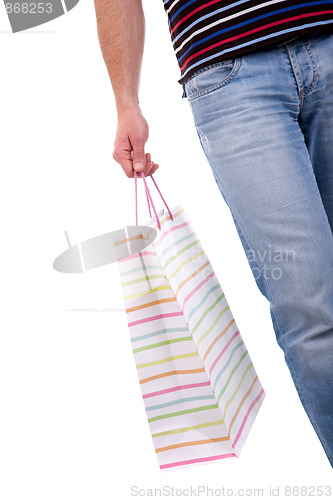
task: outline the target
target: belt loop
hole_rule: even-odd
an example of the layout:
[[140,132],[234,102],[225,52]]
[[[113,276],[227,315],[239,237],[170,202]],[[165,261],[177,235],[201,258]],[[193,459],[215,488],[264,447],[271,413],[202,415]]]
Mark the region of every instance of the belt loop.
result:
[[187,97],[185,85],[185,83],[182,83],[183,91],[182,98],[183,98]]

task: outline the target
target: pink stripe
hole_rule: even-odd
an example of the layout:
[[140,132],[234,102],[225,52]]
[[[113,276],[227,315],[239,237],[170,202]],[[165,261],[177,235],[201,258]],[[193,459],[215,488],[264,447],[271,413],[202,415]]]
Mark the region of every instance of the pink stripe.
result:
[[212,365],[209,372],[209,374],[210,376],[212,372],[217,363],[220,359],[233,340],[233,339],[239,335],[239,330],[237,330],[231,338],[223,349],[218,356]]
[[158,319],[170,317],[182,316],[182,312],[176,312],[174,313],[170,313],[162,314],[155,316],[150,317],[139,320],[129,323],[128,324],[129,328],[130,327],[141,324],[147,322],[153,321]]
[[216,460],[234,457],[236,457],[237,456],[233,453],[229,453],[227,454],[214,456],[195,459],[178,462],[168,464],[160,465],[160,469],[170,468],[173,467],[191,464]]
[[235,446],[238,441],[240,436],[242,432],[248,417],[254,406],[264,393],[264,392],[263,388],[255,399],[251,404],[244,418],[236,438],[232,444],[233,448]]
[[176,30],[178,26],[182,24],[186,20],[191,17],[196,13],[206,8],[207,7],[219,2],[221,0],[213,0],[197,8],[188,14],[179,21],[174,27],[171,32],[172,35],[175,30]]
[[209,276],[204,279],[201,283],[196,286],[193,290],[184,300],[182,309],[184,312],[184,306],[185,304],[197,290],[207,282],[210,278],[214,276],[214,270]]
[[160,239],[157,241],[152,243],[152,244],[154,247],[158,245],[159,245],[166,235],[167,235],[171,232],[175,230],[186,226],[189,225],[189,221],[187,221],[183,223],[178,225],[171,228],[161,235]]
[[211,385],[210,384],[209,380],[208,382],[184,385],[171,388],[143,395],[143,399],[156,396],[161,395],[168,393],[186,389],[200,387],[207,386]]
[[145,251],[141,252],[139,252],[135,254],[131,255],[130,256],[119,259],[118,260],[119,262],[123,262],[146,255],[157,255],[153,252]]

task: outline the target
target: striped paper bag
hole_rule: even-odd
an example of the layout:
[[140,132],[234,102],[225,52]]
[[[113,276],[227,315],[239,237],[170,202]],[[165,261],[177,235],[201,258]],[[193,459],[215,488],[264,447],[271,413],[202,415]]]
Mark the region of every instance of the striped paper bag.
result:
[[155,216],[143,225],[157,229],[158,235],[154,242],[143,251],[118,260],[120,274],[131,341],[143,399],[151,433],[160,468],[166,469],[194,464],[238,457],[265,396],[264,391],[222,289],[204,250],[182,206],[178,205],[171,210],[173,221],[168,212],[163,210],[158,213],[161,229],[157,225]]

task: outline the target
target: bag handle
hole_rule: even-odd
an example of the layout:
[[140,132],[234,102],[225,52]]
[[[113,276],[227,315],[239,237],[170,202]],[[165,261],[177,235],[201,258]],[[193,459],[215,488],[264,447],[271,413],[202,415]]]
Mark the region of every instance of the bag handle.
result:
[[[141,171],[141,176],[143,180],[144,183],[147,200],[150,217],[151,217],[151,214],[150,203],[152,207],[156,218],[159,229],[161,230],[161,226],[160,221],[158,216],[149,190],[147,184],[143,171]],[[138,225],[138,219],[137,196],[137,172],[138,171],[134,170],[135,186],[135,199],[136,221],[136,225]],[[171,212],[164,198],[161,193],[160,189],[159,189],[155,180],[151,174],[150,176],[153,181],[155,186],[161,197],[169,213],[171,220],[173,220],[173,217]]]

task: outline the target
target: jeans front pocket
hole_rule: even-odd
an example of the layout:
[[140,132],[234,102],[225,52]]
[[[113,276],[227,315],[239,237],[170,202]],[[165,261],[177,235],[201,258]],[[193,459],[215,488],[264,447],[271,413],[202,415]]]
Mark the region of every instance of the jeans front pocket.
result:
[[211,93],[220,88],[225,86],[232,81],[237,74],[241,65],[241,56],[237,56],[205,67],[199,70],[190,77],[184,84],[184,92],[189,101],[192,101],[200,97]]

